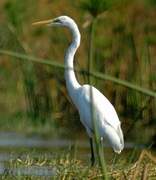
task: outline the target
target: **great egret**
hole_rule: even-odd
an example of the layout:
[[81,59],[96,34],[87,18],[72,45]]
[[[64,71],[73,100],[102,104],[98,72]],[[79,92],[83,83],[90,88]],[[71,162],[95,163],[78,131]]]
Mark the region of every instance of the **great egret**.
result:
[[[49,26],[60,26],[67,27],[71,31],[72,35],[72,41],[70,45],[66,51],[64,61],[65,59],[65,75],[66,85],[69,95],[79,112],[81,122],[85,127],[87,132],[90,139],[91,153],[91,162],[93,166],[95,160],[94,156],[93,145],[94,129],[92,119],[92,107],[94,111],[94,116],[96,123],[97,130],[101,139],[105,138],[116,153],[120,153],[124,147],[124,143],[123,134],[121,128],[120,122],[116,112],[113,106],[105,96],[98,90],[94,87],[90,85],[86,84],[84,85],[80,85],[75,76],[73,64],[74,58],[76,51],[80,44],[80,38],[81,36],[77,25],[73,19],[67,16],[61,16],[54,19],[36,22],[34,25],[40,25],[45,24]],[[92,91],[92,99],[90,95]]]

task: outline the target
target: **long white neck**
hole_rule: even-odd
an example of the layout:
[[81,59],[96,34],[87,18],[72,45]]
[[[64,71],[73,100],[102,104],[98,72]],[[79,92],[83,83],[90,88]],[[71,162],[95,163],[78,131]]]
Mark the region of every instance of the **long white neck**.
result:
[[77,26],[73,21],[73,23],[68,26],[68,27],[72,33],[72,42],[66,51],[65,56],[65,77],[67,89],[74,103],[75,103],[76,96],[77,96],[76,92],[78,91],[76,91],[80,86],[80,85],[77,80],[75,75],[74,68],[74,56],[76,51],[80,44],[80,34]]

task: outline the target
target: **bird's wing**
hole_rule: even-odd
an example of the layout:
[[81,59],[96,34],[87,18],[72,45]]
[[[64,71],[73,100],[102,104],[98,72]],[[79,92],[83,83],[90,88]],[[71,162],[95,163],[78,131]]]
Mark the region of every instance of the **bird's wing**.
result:
[[[105,96],[98,90],[94,87],[88,85],[84,85],[80,88],[82,88],[80,99],[82,99],[81,102],[82,104],[83,102],[83,107],[86,107],[83,110],[83,111],[88,111],[89,114],[89,109],[91,106],[91,105],[93,101],[93,106],[92,106],[97,115],[99,117],[98,120],[102,122],[99,123],[105,124],[105,123],[110,125],[117,131],[120,126],[120,122],[116,112],[113,106]],[[90,93],[92,90],[92,99]],[[88,112],[84,112],[86,113]]]
[[[89,132],[94,132],[94,130],[92,120],[92,111],[95,118],[96,124],[99,131],[99,133],[101,137],[105,137],[109,141],[115,152],[116,152],[120,153],[124,146],[124,142],[123,135],[121,128],[120,122],[116,112],[113,106],[106,97],[95,88],[91,86],[87,85],[83,85],[79,91],[80,93],[78,97],[79,99],[79,111],[81,119],[82,122]],[[93,109],[90,108],[93,107]]]

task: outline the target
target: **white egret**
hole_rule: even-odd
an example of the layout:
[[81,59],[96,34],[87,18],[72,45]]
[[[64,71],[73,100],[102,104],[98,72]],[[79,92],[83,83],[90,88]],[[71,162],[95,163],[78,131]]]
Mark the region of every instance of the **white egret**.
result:
[[[36,25],[40,25],[45,24],[49,26],[60,26],[67,27],[71,31],[72,35],[72,41],[70,45],[66,51],[64,60],[65,62],[65,77],[67,90],[73,102],[78,110],[82,124],[85,126],[87,132],[90,139],[91,151],[91,161],[93,166],[95,160],[94,156],[93,145],[94,129],[92,119],[92,109],[93,107],[96,125],[99,135],[101,139],[106,139],[110,145],[116,153],[120,153],[124,147],[124,143],[123,134],[121,128],[121,124],[119,120],[118,116],[113,106],[105,96],[98,90],[94,87],[90,85],[86,84],[84,85],[80,85],[75,76],[73,64],[74,58],[76,51],[80,44],[80,38],[81,36],[77,25],[74,20],[67,16],[61,16],[51,20],[41,21],[32,24]],[[90,98],[90,88],[92,91],[92,98]]]

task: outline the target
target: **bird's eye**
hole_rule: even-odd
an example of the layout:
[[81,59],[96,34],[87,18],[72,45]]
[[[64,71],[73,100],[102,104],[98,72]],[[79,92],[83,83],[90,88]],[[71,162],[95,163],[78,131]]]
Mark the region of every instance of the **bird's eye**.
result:
[[56,19],[52,22],[57,23],[61,23],[61,20],[60,19]]

